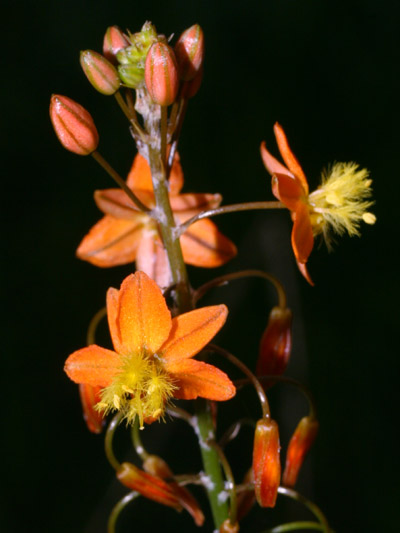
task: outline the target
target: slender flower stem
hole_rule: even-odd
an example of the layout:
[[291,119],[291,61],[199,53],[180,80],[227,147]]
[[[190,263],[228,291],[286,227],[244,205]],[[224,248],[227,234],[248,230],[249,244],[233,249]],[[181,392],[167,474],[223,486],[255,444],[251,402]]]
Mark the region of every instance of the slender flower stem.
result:
[[307,530],[311,530],[324,531],[324,527],[320,524],[315,522],[309,521],[298,521],[289,523],[281,524],[270,529],[266,530],[260,533],[283,533],[291,531]]
[[126,87],[125,92],[126,100],[129,110],[131,116],[136,120],[137,116],[135,108],[135,103],[132,90]]
[[126,506],[130,502],[137,498],[140,494],[136,491],[132,491],[123,497],[114,507],[109,517],[107,529],[107,533],[115,533],[116,529],[115,528],[117,520],[121,512]]
[[177,149],[181,131],[182,129],[183,123],[186,113],[188,102],[186,99],[182,99],[180,104],[178,116],[176,126],[173,132],[171,142],[171,147],[168,160],[167,171],[167,175],[169,175],[170,170],[172,166],[175,154]]
[[112,419],[107,429],[105,437],[105,452],[108,460],[112,467],[117,471],[119,470],[121,465],[116,458],[113,449],[113,439],[115,431],[122,418],[122,413],[118,412]]
[[120,107],[129,121],[136,134],[143,140],[145,136],[145,132],[142,129],[137,120],[136,114],[133,106],[133,110],[132,107],[127,105],[119,91],[117,91],[114,95]]
[[218,444],[222,449],[230,442],[236,438],[239,433],[240,429],[245,425],[251,426],[254,431],[256,423],[253,419],[244,418],[239,420],[234,423],[228,428],[220,439]]
[[193,297],[194,304],[201,298],[212,288],[224,285],[231,281],[248,277],[261,277],[271,282],[274,286],[278,294],[279,303],[279,307],[286,308],[286,295],[283,286],[275,276],[266,272],[258,270],[244,270],[215,278],[201,286],[194,292]]
[[[288,384],[293,386],[299,389],[303,394],[306,398],[309,406],[309,413],[310,417],[317,418],[317,411],[315,401],[311,392],[305,385],[298,381],[285,376],[267,375],[265,376],[258,376],[258,380],[262,383],[263,382],[280,382]],[[250,384],[252,382],[248,379],[235,380],[235,386],[239,388],[244,385]]]
[[259,397],[263,413],[263,418],[270,418],[270,412],[269,403],[266,394],[257,378],[249,369],[246,365],[235,356],[231,353],[223,348],[211,343],[206,346],[210,350],[218,353],[227,359],[236,366],[247,376],[251,383],[255,388]]
[[139,428],[139,423],[137,419],[136,419],[131,429],[131,435],[134,448],[139,457],[144,461],[149,457],[149,455],[145,449],[143,445],[140,437]]
[[[168,167],[167,166],[166,154],[167,140],[168,113],[167,110],[169,109],[165,106],[161,106],[161,161],[164,168]],[[168,176],[166,172],[166,180]]]
[[166,408],[166,411],[170,416],[181,419],[188,423],[189,425],[193,426],[193,418],[191,414],[183,409],[171,405]]
[[285,487],[278,487],[278,493],[297,501],[308,508],[315,516],[318,520],[322,527],[321,530],[325,533],[332,533],[328,522],[325,516],[316,504],[315,504],[306,498],[296,491],[292,489]]
[[146,212],[149,216],[153,216],[152,211],[139,200],[139,199],[127,185],[125,181],[111,166],[103,157],[99,152],[95,151],[91,153],[93,157],[103,168],[110,176],[120,187],[140,210]]
[[252,202],[235,204],[216,208],[201,212],[191,218],[176,228],[176,233],[180,236],[187,230],[189,226],[201,219],[208,218],[222,214],[242,211],[272,209],[280,209],[286,207],[281,202],[275,201],[268,201],[262,202]]
[[87,333],[87,344],[88,346],[94,344],[95,344],[95,334],[98,326],[102,318],[106,316],[107,315],[107,311],[106,307],[103,307],[94,315],[89,324],[88,330]]
[[235,524],[237,520],[237,508],[236,485],[232,470],[228,461],[221,447],[214,441],[209,441],[209,445],[211,445],[217,452],[227,480],[229,486],[230,500],[230,506],[229,519],[231,524]]

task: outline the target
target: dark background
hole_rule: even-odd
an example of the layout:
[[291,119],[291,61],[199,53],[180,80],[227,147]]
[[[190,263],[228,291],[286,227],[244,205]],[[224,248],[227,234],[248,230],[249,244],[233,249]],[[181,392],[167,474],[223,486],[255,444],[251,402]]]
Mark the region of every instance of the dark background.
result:
[[[106,288],[119,285],[131,267],[101,270],[74,259],[74,249],[99,215],[91,197],[94,189],[112,186],[107,177],[92,159],[72,155],[60,147],[47,116],[50,93],[66,94],[84,105],[93,115],[101,136],[100,151],[124,175],[135,151],[124,120],[113,99],[95,93],[79,68],[79,49],[101,49],[105,29],[113,23],[137,32],[145,20],[154,21],[159,32],[178,35],[195,21],[203,27],[206,38],[206,67],[203,87],[190,105],[180,148],[186,177],[186,191],[222,192],[225,203],[272,198],[268,178],[258,153],[263,138],[276,154],[272,126],[277,119],[284,126],[313,188],[318,184],[320,169],[335,161],[355,161],[370,170],[374,183],[376,226],[364,226],[362,239],[341,238],[330,255],[323,246],[314,249],[309,267],[317,286],[310,288],[297,271],[290,248],[290,221],[287,213],[254,212],[217,218],[216,223],[238,244],[239,256],[217,274],[244,268],[264,268],[279,276],[287,289],[289,303],[295,312],[293,356],[287,373],[306,382],[313,391],[319,408],[321,431],[297,488],[320,505],[337,532],[398,532],[398,370],[398,309],[399,113],[399,3],[392,1],[352,0],[347,2],[312,0],[149,2],[54,1],[10,2],[3,13],[3,60],[1,130],[4,234],[2,320],[2,483],[7,497],[2,499],[1,530],[5,532],[45,531],[103,533],[106,515],[125,490],[117,485],[103,454],[102,438],[89,434],[83,424],[76,388],[61,371],[67,355],[85,344],[86,327],[92,315],[103,305]],[[257,344],[276,296],[262,281],[254,281],[219,290],[204,303],[227,301],[231,314],[220,341],[253,366],[256,358]],[[191,434],[176,424],[148,428],[145,439],[150,450],[165,455],[177,473],[200,467]],[[191,518],[141,500],[125,511],[119,531],[142,531],[162,525],[164,531],[194,531]],[[270,395],[275,416],[282,425],[283,447],[298,418],[306,413],[304,399],[284,388]],[[278,510],[256,514],[244,524],[243,531],[258,531],[285,518],[308,517],[297,505],[287,506],[279,500]],[[251,434],[245,430],[241,442],[230,449],[239,480],[251,457]],[[189,269],[194,287],[211,278],[214,272]],[[225,411],[232,417],[243,409],[237,401]],[[118,437],[121,459],[128,444]]]

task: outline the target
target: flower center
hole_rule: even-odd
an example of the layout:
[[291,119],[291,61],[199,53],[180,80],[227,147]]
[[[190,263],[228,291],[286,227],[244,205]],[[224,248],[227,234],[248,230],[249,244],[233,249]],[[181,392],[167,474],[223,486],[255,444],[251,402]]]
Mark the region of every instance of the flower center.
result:
[[120,411],[129,423],[133,423],[138,415],[141,429],[143,424],[146,419],[150,421],[155,420],[164,415],[166,404],[173,394],[175,387],[171,379],[164,369],[160,361],[154,355],[143,353],[136,353],[123,356],[121,368],[110,385],[101,391],[101,401],[95,406],[106,414],[112,411]]

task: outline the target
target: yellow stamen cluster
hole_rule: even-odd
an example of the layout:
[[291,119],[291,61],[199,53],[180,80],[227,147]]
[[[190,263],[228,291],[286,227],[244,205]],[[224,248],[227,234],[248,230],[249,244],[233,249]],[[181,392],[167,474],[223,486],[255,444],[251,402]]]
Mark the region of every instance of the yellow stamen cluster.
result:
[[351,236],[359,234],[360,221],[363,221],[368,224],[374,224],[376,220],[375,215],[368,211],[373,203],[370,199],[372,193],[371,186],[372,180],[368,179],[369,172],[365,169],[359,169],[357,163],[335,163],[329,171],[322,174],[322,184],[318,189],[309,195],[308,201],[314,236],[322,233],[329,248],[330,242],[330,235],[332,231],[340,235],[346,232]]
[[109,386],[103,389],[100,402],[95,407],[106,414],[112,411],[120,411],[128,423],[133,423],[138,415],[141,429],[142,428],[145,419],[157,419],[164,415],[166,404],[173,394],[175,387],[171,379],[156,356],[143,353],[137,353],[122,357],[123,362],[119,371]]

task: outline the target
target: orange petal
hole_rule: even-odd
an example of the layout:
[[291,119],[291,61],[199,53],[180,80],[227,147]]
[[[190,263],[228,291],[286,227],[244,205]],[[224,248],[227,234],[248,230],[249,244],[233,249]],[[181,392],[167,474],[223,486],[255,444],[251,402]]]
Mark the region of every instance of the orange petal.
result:
[[[136,192],[136,189],[141,189],[153,192],[153,187],[150,168],[146,159],[138,153],[134,159],[130,172],[127,179],[127,185]],[[184,183],[183,172],[180,163],[180,158],[178,153],[175,153],[174,161],[169,178],[169,190],[171,195],[177,195],[180,191]]]
[[95,409],[95,405],[100,401],[100,395],[101,387],[96,387],[86,384],[80,384],[79,387],[80,397],[82,405],[84,419],[89,430],[93,433],[97,434],[101,433],[105,421],[101,412]]
[[174,196],[178,194],[182,188],[184,183],[184,177],[182,169],[180,162],[180,157],[177,151],[174,157],[174,161],[171,170],[169,178],[169,191],[171,196]]
[[208,399],[218,401],[225,401],[230,399],[235,395],[236,391],[235,387],[227,375],[216,367],[197,360],[188,359],[168,363],[167,369],[177,388],[174,392],[174,397],[180,399],[194,399],[199,396]]
[[301,263],[306,263],[312,250],[314,241],[312,227],[307,205],[300,202],[294,216],[294,221],[292,233],[292,245],[297,261]]
[[161,291],[155,282],[142,272],[137,272],[128,276],[122,283],[119,296],[119,314],[117,320],[121,342],[123,346],[123,353],[137,352],[145,349],[150,353],[154,354],[166,340],[171,328],[171,316]]
[[267,149],[265,141],[263,141],[260,146],[261,156],[264,164],[267,170],[271,176],[275,174],[281,174],[286,175],[290,177],[294,177],[292,173],[282,164],[274,157],[270,153]]
[[[138,216],[138,209],[123,190],[119,189],[107,189],[95,191],[94,198],[97,206],[103,213],[111,215],[116,218],[137,220]],[[151,207],[154,205],[154,197],[153,193],[145,190],[135,190],[136,195],[146,206]],[[147,217],[143,213],[141,217]]]
[[152,279],[156,282],[159,287],[164,288],[172,284],[172,277],[167,254],[165,249],[159,237],[153,232],[144,233],[137,251],[136,260],[136,269],[144,272]]
[[121,366],[121,360],[118,354],[110,350],[105,349],[95,345],[91,345],[73,353],[67,358],[64,369],[70,379],[77,383],[84,383],[96,387],[105,387],[109,385]]
[[222,200],[222,196],[220,194],[200,193],[186,193],[188,194],[170,195],[171,208],[175,215],[179,215],[179,221],[183,222],[201,211],[211,209],[219,206]]
[[299,179],[302,184],[307,195],[309,191],[307,179],[297,159],[291,150],[288,143],[286,135],[282,127],[276,122],[274,126],[274,131],[276,139],[281,155],[289,170]]
[[219,232],[215,224],[210,219],[203,219],[193,224],[189,228],[180,238],[184,261],[191,265],[210,268],[219,266],[224,264],[235,256],[237,252],[236,246],[225,236]]
[[160,353],[166,362],[167,367],[171,363],[180,360],[192,357],[200,351],[216,334],[221,328],[225,322],[227,317],[228,311],[226,306],[222,304],[215,306],[211,306],[198,309],[177,316],[172,319],[172,325],[170,334],[168,339],[160,349]]
[[298,202],[305,198],[305,192],[301,183],[297,178],[289,176],[285,174],[274,174],[272,178],[272,191],[275,197],[283,203],[284,203],[286,207],[292,211],[296,211]]
[[115,218],[110,215],[106,215],[97,223],[93,226],[89,232],[83,239],[76,252],[78,257],[100,267],[110,267],[129,263],[134,261],[136,256],[136,250],[138,246],[143,225],[142,219],[132,220],[124,220]]
[[307,268],[306,263],[303,263],[297,262],[297,265],[300,271],[305,278],[309,283],[310,285],[314,286],[314,282],[312,280],[310,276]]
[[117,322],[119,307],[119,290],[113,288],[109,288],[107,292],[106,300],[108,321],[110,333],[114,348],[117,353],[122,353],[122,346]]

